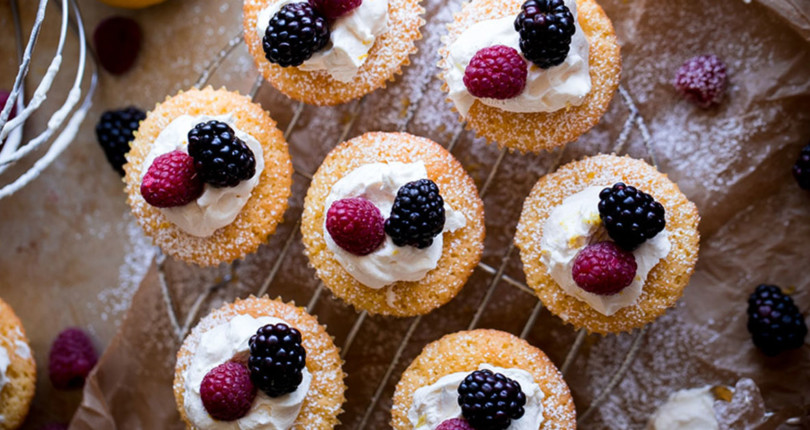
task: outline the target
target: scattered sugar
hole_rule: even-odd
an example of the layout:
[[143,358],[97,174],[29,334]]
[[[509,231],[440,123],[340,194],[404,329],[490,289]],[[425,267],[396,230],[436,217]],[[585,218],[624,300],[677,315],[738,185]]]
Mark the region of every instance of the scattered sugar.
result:
[[[92,303],[94,310],[98,311],[102,320],[107,321],[112,317],[112,321],[117,327],[122,321],[121,317],[129,307],[133,296],[146,273],[153,258],[156,254],[157,250],[143,233],[141,229],[131,217],[127,216],[126,228],[125,254],[124,261],[119,270],[119,280],[117,285],[111,288],[103,290],[97,295],[98,303]],[[98,308],[99,303],[103,308]]]

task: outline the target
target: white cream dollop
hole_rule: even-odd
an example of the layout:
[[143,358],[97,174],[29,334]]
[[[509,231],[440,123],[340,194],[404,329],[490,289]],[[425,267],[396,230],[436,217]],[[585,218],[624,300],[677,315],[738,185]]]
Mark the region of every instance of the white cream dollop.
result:
[[711,385],[699,388],[682,390],[672,393],[667,400],[651,417],[647,426],[647,430],[716,430],[720,427],[713,408],[715,399]]
[[476,100],[493,107],[506,111],[519,113],[552,112],[571,106],[579,106],[591,90],[591,81],[589,71],[589,43],[577,20],[576,0],[564,0],[574,18],[576,31],[572,39],[568,55],[562,64],[546,69],[542,69],[527,60],[528,68],[527,83],[523,93],[512,99],[500,100],[485,98],[477,98],[468,91],[463,80],[467,66],[479,50],[496,45],[504,45],[515,49],[520,53],[520,36],[514,27],[516,16],[478,22],[465,30],[449,48],[448,63],[450,68],[444,75],[449,88],[449,96],[462,116],[466,116]]
[[219,325],[202,334],[196,351],[184,373],[184,407],[188,418],[195,427],[202,430],[212,429],[255,430],[287,430],[291,428],[299,414],[312,381],[312,374],[304,367],[302,382],[294,392],[273,399],[259,389],[251,408],[245,416],[237,420],[228,422],[215,420],[207,413],[200,396],[200,385],[205,375],[212,369],[236,357],[244,356],[249,353],[249,339],[259,328],[269,324],[288,323],[273,317],[263,317],[255,318],[249,315],[238,315],[227,322]]
[[16,355],[24,359],[28,359],[31,358],[31,351],[29,346],[26,342],[22,340],[24,337],[20,328],[16,326],[15,330],[17,337],[14,341]]
[[0,344],[0,392],[2,392],[4,386],[8,384],[9,382],[8,374],[7,373],[10,366],[10,358],[8,350]]
[[[445,420],[462,417],[461,410],[458,404],[458,387],[470,372],[460,372],[444,376],[434,383],[425,387],[421,387],[414,392],[412,405],[408,413],[408,418],[414,430],[433,430]],[[507,430],[537,430],[543,421],[543,402],[544,394],[530,373],[522,369],[516,368],[506,369],[485,364],[481,364],[477,370],[486,369],[503,375],[518,382],[526,398],[525,411],[522,417],[511,422]]]
[[[435,237],[432,245],[424,249],[409,246],[401,247],[395,245],[387,234],[384,243],[376,251],[364,256],[357,256],[346,251],[336,244],[327,230],[324,219],[323,233],[327,246],[344,269],[362,284],[373,289],[378,289],[398,281],[419,281],[431,270],[435,268],[442,254],[444,232],[452,232],[464,227],[467,221],[463,213],[455,210],[445,201],[444,207],[446,219],[443,232]],[[410,182],[427,178],[427,172],[423,162],[409,163],[392,162],[366,164],[354,170],[335,183],[325,201],[325,212],[336,201],[347,198],[361,197],[370,201],[380,210],[383,217],[387,219],[390,215],[397,192],[401,187]]]
[[599,194],[604,187],[593,186],[566,198],[561,205],[554,208],[544,225],[541,243],[541,260],[553,278],[567,294],[587,303],[598,312],[608,316],[612,315],[622,308],[634,304],[641,294],[646,277],[659,261],[669,254],[671,247],[666,228],[652,239],[648,240],[633,252],[637,265],[636,275],[632,283],[617,294],[606,296],[590,293],[577,286],[573,278],[572,271],[576,255],[590,243],[602,227],[598,209]]
[[[388,31],[388,0],[363,0],[360,6],[336,20],[330,26],[330,41],[324,49],[313,54],[313,56],[302,64],[299,69],[307,71],[315,71],[324,70],[337,80],[343,82],[351,82],[357,74],[359,69],[365,62],[372,47],[379,36]],[[275,0],[258,14],[256,29],[260,39],[263,39],[271,18],[287,4],[302,2],[302,0]]]
[[184,115],[175,119],[159,134],[146,158],[141,178],[145,175],[155,159],[161,155],[178,150],[188,153],[188,133],[198,124],[212,120],[217,120],[228,124],[234,131],[237,137],[246,143],[253,153],[256,161],[255,174],[247,180],[241,181],[237,186],[217,188],[205,183],[203,193],[196,201],[180,207],[166,208],[159,209],[171,222],[188,234],[199,237],[209,237],[217,230],[232,223],[238,215],[250,197],[253,190],[259,182],[259,179],[264,168],[264,157],[262,145],[252,136],[235,127],[233,117],[229,114],[220,116],[199,115],[195,116]]

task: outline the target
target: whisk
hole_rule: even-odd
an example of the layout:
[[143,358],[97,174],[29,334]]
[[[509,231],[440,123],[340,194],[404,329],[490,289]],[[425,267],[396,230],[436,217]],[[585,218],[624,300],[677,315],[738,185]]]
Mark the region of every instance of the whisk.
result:
[[[88,50],[83,19],[75,0],[52,0],[61,15],[58,44],[45,74],[37,85],[29,101],[25,102],[25,88],[28,80],[29,68],[48,8],[49,0],[39,0],[34,23],[25,46],[19,8],[19,0],[9,0],[14,22],[19,68],[8,99],[0,114],[0,142],[4,142],[0,148],[0,200],[14,194],[40,175],[68,146],[74,139],[92,104],[91,100],[97,86],[98,72],[95,62]],[[55,78],[61,73],[69,30],[76,34],[78,46],[78,55],[73,83],[67,94],[53,94],[52,87]],[[43,102],[49,97],[65,98],[60,107],[50,114],[44,130],[24,132],[23,128],[27,120],[42,107]],[[9,168],[22,160],[38,156],[31,167],[9,179],[3,177]],[[16,106],[17,116],[9,121],[11,111]],[[89,83],[84,83],[89,74]]]

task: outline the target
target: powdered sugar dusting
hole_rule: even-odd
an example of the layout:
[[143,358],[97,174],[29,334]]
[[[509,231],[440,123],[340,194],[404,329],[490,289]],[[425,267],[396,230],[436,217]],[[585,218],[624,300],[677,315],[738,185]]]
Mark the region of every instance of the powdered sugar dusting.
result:
[[152,245],[150,240],[145,235],[134,219],[128,218],[125,228],[126,237],[124,261],[119,270],[119,280],[118,285],[101,291],[98,295],[99,302],[105,306],[99,313],[101,319],[107,322],[112,315],[112,323],[120,326],[121,320],[117,316],[122,314],[129,306],[132,298],[149,267],[149,264],[157,253],[157,249]]

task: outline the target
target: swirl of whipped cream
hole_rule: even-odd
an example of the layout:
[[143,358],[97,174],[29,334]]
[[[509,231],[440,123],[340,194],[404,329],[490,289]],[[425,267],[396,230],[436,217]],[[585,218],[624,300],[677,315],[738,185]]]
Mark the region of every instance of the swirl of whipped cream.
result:
[[[435,268],[442,254],[443,242],[443,233],[435,237],[432,245],[424,249],[408,246],[402,247],[396,246],[387,234],[384,244],[370,254],[363,256],[357,256],[346,251],[336,244],[327,230],[324,219],[323,233],[327,246],[344,269],[362,284],[373,289],[378,289],[398,281],[419,281],[431,270]],[[325,211],[336,201],[347,198],[360,197],[367,199],[379,208],[384,218],[389,218],[398,189],[410,182],[427,178],[427,172],[423,162],[409,163],[392,162],[366,164],[354,170],[335,183],[325,201]],[[467,221],[463,213],[455,210],[445,201],[444,207],[446,219],[443,232],[452,232],[464,227]]]
[[[408,414],[408,418],[414,430],[431,430],[436,428],[445,420],[462,417],[461,409],[458,403],[458,388],[461,383],[471,372],[459,372],[444,376],[429,386],[421,387],[414,392],[412,404]],[[518,382],[526,398],[525,411],[523,416],[517,420],[513,420],[507,430],[537,430],[543,422],[543,402],[544,394],[530,373],[522,369],[516,368],[505,369],[487,364],[481,364],[477,370],[487,369],[495,373],[500,373],[509,378]]]
[[8,350],[0,344],[0,392],[2,392],[3,387],[9,383],[8,370],[10,366],[10,358]]
[[217,230],[232,223],[245,205],[259,181],[264,165],[263,149],[260,143],[252,136],[235,127],[231,114],[220,116],[201,115],[195,116],[183,115],[172,121],[158,136],[145,160],[141,180],[155,159],[161,155],[177,150],[188,153],[188,133],[198,124],[212,120],[217,120],[228,124],[234,131],[237,137],[246,143],[253,153],[256,161],[255,174],[247,180],[240,182],[236,187],[214,187],[205,183],[203,193],[196,201],[180,207],[164,208],[159,209],[171,222],[188,234],[199,237],[209,237]]
[[528,70],[527,83],[523,93],[512,99],[500,100],[485,98],[477,98],[468,91],[463,80],[467,67],[472,59],[479,50],[496,45],[503,45],[513,48],[521,53],[519,45],[521,35],[514,29],[515,16],[479,22],[466,29],[449,48],[447,60],[449,68],[444,75],[449,88],[449,96],[462,116],[466,116],[476,100],[493,107],[506,111],[518,113],[553,112],[567,107],[580,105],[591,90],[591,81],[589,71],[589,44],[577,20],[576,0],[564,0],[574,18],[576,31],[572,39],[568,55],[562,64],[544,70],[528,61]]
[[237,420],[228,422],[215,420],[206,411],[200,396],[200,386],[205,375],[212,369],[236,357],[246,356],[249,352],[249,339],[259,328],[269,324],[288,323],[273,317],[263,317],[255,318],[249,315],[238,315],[227,322],[220,324],[202,334],[197,349],[183,373],[184,383],[184,407],[186,415],[195,428],[202,430],[285,430],[291,428],[299,414],[312,381],[312,374],[304,367],[302,382],[294,392],[273,399],[259,389],[251,408],[246,415]]
[[719,424],[713,407],[715,398],[710,385],[699,388],[680,390],[671,394],[667,400],[651,417],[647,425],[646,430],[718,430]]
[[629,306],[635,303],[641,294],[646,277],[659,261],[667,256],[671,249],[668,230],[665,229],[633,251],[637,265],[636,276],[630,285],[617,294],[605,296],[587,292],[576,285],[572,273],[573,265],[578,253],[588,245],[593,237],[597,235],[603,225],[598,210],[599,194],[604,187],[593,186],[566,198],[562,204],[554,208],[543,227],[543,235],[540,243],[541,251],[541,260],[553,278],[566,293],[586,303],[599,312],[608,316],[612,315],[622,308]]
[[[388,31],[388,0],[363,0],[360,6],[330,24],[330,43],[322,50],[315,53],[298,68],[305,71],[315,71],[324,70],[333,78],[342,82],[351,82],[357,74],[359,69],[365,62],[372,47],[379,36]],[[303,0],[274,0],[268,7],[260,11],[258,15],[256,29],[260,38],[263,39],[271,18],[288,4],[301,2]]]

